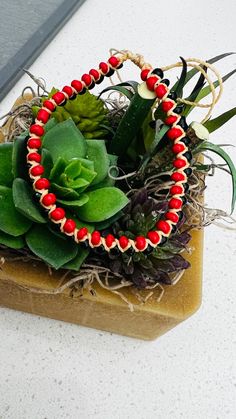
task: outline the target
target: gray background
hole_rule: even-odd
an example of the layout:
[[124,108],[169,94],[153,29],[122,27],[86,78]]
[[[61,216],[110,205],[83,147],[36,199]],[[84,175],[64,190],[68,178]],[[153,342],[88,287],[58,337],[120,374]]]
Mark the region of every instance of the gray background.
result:
[[43,0],[39,1],[35,0],[1,0],[0,3],[0,101],[22,74],[22,68],[28,67],[41,52],[84,0]]

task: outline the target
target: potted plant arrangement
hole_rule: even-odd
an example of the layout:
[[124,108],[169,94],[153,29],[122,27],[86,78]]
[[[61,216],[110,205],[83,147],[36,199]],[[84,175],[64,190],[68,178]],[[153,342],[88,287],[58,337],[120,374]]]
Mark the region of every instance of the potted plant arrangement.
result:
[[[152,339],[162,334],[195,312],[201,301],[202,249],[203,227],[213,220],[212,213],[204,206],[203,197],[206,177],[212,171],[213,163],[203,159],[203,154],[208,150],[222,157],[232,180],[232,213],[235,205],[236,171],[230,156],[220,147],[209,140],[209,135],[236,114],[235,108],[215,118],[211,118],[212,109],[221,96],[223,82],[233,75],[234,70],[222,78],[212,64],[230,54],[224,54],[207,61],[185,59],[165,68],[158,68],[146,63],[142,56],[128,51],[114,51],[109,59],[60,90],[54,88],[49,92],[22,97],[8,115],[3,126],[0,148],[0,243],[1,260],[0,281],[0,305],[141,338]],[[126,60],[130,60],[141,69],[141,81],[125,81],[105,88],[95,95],[91,93],[93,87],[120,70]],[[208,110],[202,123],[189,121],[189,115],[196,105]],[[163,72],[174,67],[181,67],[181,75],[172,87]],[[191,92],[184,98],[184,88],[194,76],[199,76]],[[212,103],[202,104],[201,100],[212,94]],[[209,74],[210,70],[217,77],[213,83]]]

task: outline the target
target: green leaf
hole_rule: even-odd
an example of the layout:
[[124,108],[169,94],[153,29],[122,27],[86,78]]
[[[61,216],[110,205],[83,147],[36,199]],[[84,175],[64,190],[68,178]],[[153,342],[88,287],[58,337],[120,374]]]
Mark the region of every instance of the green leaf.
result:
[[[235,52],[228,52],[230,53],[226,53],[219,55],[207,60],[208,63],[213,64],[218,61],[224,58],[233,54],[235,54]],[[199,70],[194,68],[190,70],[186,73],[185,85],[199,72]],[[172,86],[171,90],[175,90],[177,86],[178,82],[178,80],[173,87]]]
[[84,249],[80,246],[78,246],[78,253],[76,257],[72,260],[68,262],[64,265],[61,267],[64,269],[69,269],[77,271],[79,271],[80,268],[82,264],[89,254],[89,250],[88,249]]
[[74,180],[72,179],[68,179],[67,175],[64,172],[60,177],[60,183],[65,187],[74,189],[79,192],[82,190],[83,190],[88,186],[90,182],[82,178],[78,178]]
[[62,157],[67,160],[78,157],[85,157],[87,148],[85,140],[83,136],[71,118],[56,125],[45,134],[43,141],[43,147],[49,150],[51,154],[54,164],[58,158]]
[[137,134],[143,123],[153,104],[156,99],[144,99],[137,93],[135,93],[126,112],[122,118],[119,124],[115,134],[110,144],[109,153],[118,155],[119,156],[124,155]]
[[150,160],[156,153],[156,149],[158,146],[160,142],[168,130],[170,128],[166,125],[163,125],[160,130],[157,130],[155,134],[154,139],[150,145],[149,147],[150,147],[146,154],[144,155],[142,160],[140,166],[139,170],[142,171],[144,170],[147,164]]
[[118,84],[119,85],[111,86],[110,86],[104,89],[99,95],[99,97],[104,93],[110,91],[117,91],[124,95],[125,96],[130,100],[131,100],[134,94],[132,91]]
[[1,144],[0,145],[0,185],[9,186],[11,186],[13,180],[12,165],[12,161],[13,143],[3,143]]
[[74,208],[80,207],[86,203],[87,203],[89,199],[88,195],[84,194],[82,194],[79,199],[75,200],[69,200],[57,199],[57,201],[61,204],[66,207]]
[[236,107],[235,107],[215,118],[207,121],[207,122],[204,123],[204,125],[208,130],[210,133],[216,130],[226,123],[227,122],[233,117],[236,115]]
[[183,88],[185,84],[186,80],[187,70],[187,64],[183,57],[180,57],[181,61],[182,61],[183,65],[180,78],[175,89],[175,93],[177,94],[177,97],[182,97],[183,93]]
[[71,181],[84,180],[89,183],[91,183],[96,176],[96,172],[95,171],[90,169],[89,166],[92,167],[94,166],[93,162],[90,162],[88,159],[88,164],[89,162],[92,164],[90,165],[85,164],[81,161],[87,162],[86,161],[85,159],[73,159],[66,167],[64,171],[64,175],[65,174],[67,178],[67,183],[69,187],[71,183]]
[[80,194],[73,189],[62,186],[59,185],[55,183],[51,183],[51,191],[55,193],[56,194],[58,198],[72,200],[76,199],[80,199]]
[[26,142],[26,138],[28,134],[28,131],[25,132],[15,139],[13,147],[12,162],[12,169],[14,178],[19,177],[26,179],[27,177],[26,157],[27,153]]
[[0,186],[0,230],[15,237],[15,236],[19,236],[24,234],[29,229],[32,224],[30,220],[26,218],[17,211],[14,205],[12,193],[12,189],[8,188],[9,187]]
[[100,231],[105,229],[112,225],[124,214],[123,211],[119,211],[113,216],[109,218],[108,219],[101,222],[95,224],[95,229]]
[[80,208],[80,218],[85,221],[90,222],[98,222],[103,221],[113,216],[119,211],[126,206],[129,201],[125,194],[119,189],[115,187],[107,187],[85,193],[89,196],[89,201]]
[[14,249],[19,249],[23,248],[25,244],[24,241],[23,236],[14,237],[1,231],[0,232],[0,244]]
[[16,209],[27,218],[38,223],[45,223],[47,222],[43,217],[38,206],[37,205],[34,200],[32,189],[25,180],[20,178],[16,178],[13,183],[13,189],[12,187],[13,194],[13,198],[14,204]]
[[47,179],[48,178],[53,167],[53,162],[52,157],[50,153],[47,149],[43,148],[42,151],[41,155],[42,157],[42,164],[44,168],[44,175]]
[[211,151],[219,155],[227,164],[229,168],[231,174],[232,182],[232,195],[231,210],[231,214],[234,210],[236,198],[236,169],[234,164],[230,157],[220,146],[213,144],[209,142],[202,142],[195,150],[195,151],[200,152],[207,150]]
[[[199,86],[196,85],[196,90],[192,92],[190,96],[186,98],[188,100],[193,102],[194,100],[199,101],[211,93],[211,87],[208,85],[203,88],[202,89],[199,81]],[[188,105],[186,105],[182,114],[182,115],[187,116],[194,108],[194,106]],[[236,69],[234,69],[223,77],[222,78],[222,82],[224,82],[228,80],[232,75],[236,73]],[[219,81],[217,80],[214,82],[213,83],[213,84],[216,89],[219,85]],[[204,80],[204,76],[202,74],[203,78]]]
[[60,268],[68,262],[76,257],[78,251],[78,247],[75,242],[71,239],[64,240],[57,236],[51,233],[46,226],[38,225],[34,225],[26,235],[26,242],[29,248],[33,253],[39,257],[45,262],[56,269]]
[[50,180],[54,180],[57,181],[59,176],[62,174],[67,164],[67,162],[64,158],[60,157],[59,157],[54,164],[54,165],[50,173],[49,178]]
[[47,123],[46,122],[44,129],[45,127],[45,133],[46,133],[51,129],[55,127],[58,123],[58,121],[54,118],[51,117]]
[[107,175],[110,161],[107,152],[104,140],[86,140],[87,148],[87,155],[88,159],[94,162],[94,170],[97,174],[92,183],[94,185],[101,182],[103,180],[104,180]]

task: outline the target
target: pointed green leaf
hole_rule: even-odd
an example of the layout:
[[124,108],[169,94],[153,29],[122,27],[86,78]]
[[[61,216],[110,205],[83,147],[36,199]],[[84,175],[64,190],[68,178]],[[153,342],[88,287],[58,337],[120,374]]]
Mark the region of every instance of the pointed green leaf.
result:
[[12,187],[13,194],[13,198],[14,204],[16,209],[27,218],[38,223],[46,223],[46,219],[42,215],[40,211],[40,207],[36,203],[34,200],[32,189],[25,180],[20,178],[16,178],[13,183],[13,189]]
[[72,270],[79,271],[80,268],[82,264],[89,254],[89,250],[88,249],[84,249],[80,246],[78,246],[78,253],[76,257],[62,266],[62,269],[68,269]]
[[[230,53],[226,53],[219,55],[207,60],[208,63],[213,64],[218,61],[224,58],[233,54],[235,54],[235,52],[228,52]],[[185,85],[199,72],[199,70],[194,68],[190,70],[187,73],[185,81]],[[173,87],[172,86],[171,90],[175,90],[177,86],[178,82],[178,80]]]
[[134,94],[132,91],[124,87],[119,85],[114,85],[116,86],[110,86],[104,89],[99,95],[99,97],[106,92],[111,91],[117,91],[125,96],[130,100],[131,100]]
[[218,129],[233,117],[236,115],[236,107],[235,107],[215,118],[207,121],[207,122],[204,123],[204,125],[208,130],[210,133]]
[[229,168],[231,174],[232,182],[232,195],[231,210],[231,214],[234,210],[236,198],[236,169],[234,164],[230,157],[220,146],[213,144],[209,142],[202,142],[195,150],[195,151],[200,152],[207,150],[211,151],[219,155],[227,164]]
[[3,143],[1,144],[0,145],[0,185],[9,186],[11,186],[13,180],[12,165],[12,161],[13,143]]
[[45,134],[43,141],[43,147],[49,150],[54,162],[60,157],[62,157],[67,160],[78,157],[85,157],[87,148],[85,140],[82,134],[71,119],[69,119],[56,125]]
[[[197,87],[196,90],[188,97],[186,99],[193,102],[194,101],[198,102],[211,93],[211,87],[208,85],[203,88],[200,87],[200,84],[197,90]],[[186,105],[182,114],[182,115],[187,116],[194,108],[194,106],[188,105]],[[234,69],[223,77],[222,78],[222,82],[224,82],[228,80],[232,75],[236,73],[236,69]],[[219,81],[217,79],[213,84],[216,89],[219,85]]]
[[26,218],[17,211],[14,205],[12,193],[12,189],[8,188],[9,187],[0,186],[0,230],[15,237],[15,236],[19,236],[24,234],[29,229],[32,224],[30,220]]
[[80,209],[80,218],[85,221],[90,222],[98,222],[103,221],[113,216],[119,211],[126,206],[129,201],[125,194],[119,189],[115,187],[107,187],[87,192],[89,199],[87,203],[83,205]]
[[186,82],[187,68],[187,64],[183,57],[180,57],[181,61],[182,61],[183,65],[181,73],[180,78],[175,89],[175,93],[177,94],[177,97],[182,97],[183,93],[183,88]]
[[75,242],[69,238],[65,240],[51,233],[47,227],[42,225],[34,225],[29,231],[26,235],[26,242],[28,246],[31,251],[45,262],[56,269],[60,269],[63,265],[76,257],[78,251],[78,247]]
[[115,134],[110,144],[109,153],[118,155],[119,156],[124,155],[137,134],[143,123],[153,104],[156,99],[144,99],[137,93],[135,93],[126,112],[122,118],[119,124]]
[[20,249],[24,247],[25,243],[23,237],[23,236],[14,237],[1,231],[0,232],[0,244],[6,246],[10,248],[16,249]]
[[94,170],[97,174],[93,181],[93,185],[98,183],[104,180],[107,175],[109,166],[109,156],[108,156],[104,140],[86,140],[87,148],[87,155],[88,159],[94,162]]

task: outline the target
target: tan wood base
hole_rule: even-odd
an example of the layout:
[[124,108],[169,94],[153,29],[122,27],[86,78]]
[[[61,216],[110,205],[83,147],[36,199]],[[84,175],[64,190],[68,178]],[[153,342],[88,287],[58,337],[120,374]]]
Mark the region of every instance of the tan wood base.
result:
[[[50,277],[47,267],[41,263],[33,263],[16,261],[4,263],[0,272],[0,305],[14,309],[81,325],[147,340],[152,340],[163,334],[190,316],[200,307],[201,300],[202,264],[203,231],[193,231],[190,246],[195,249],[192,254],[186,256],[191,263],[191,267],[175,286],[164,286],[165,291],[161,301],[157,302],[160,291],[156,289],[154,295],[147,303],[135,307],[132,313],[126,303],[117,296],[102,288],[97,284],[93,285],[96,292],[95,297],[85,290],[84,295],[71,297],[66,289],[62,294],[50,295],[31,292],[25,287],[33,287],[39,289],[52,289],[58,287],[59,282],[62,272],[56,272]],[[127,288],[125,294],[133,303],[138,302]]]

